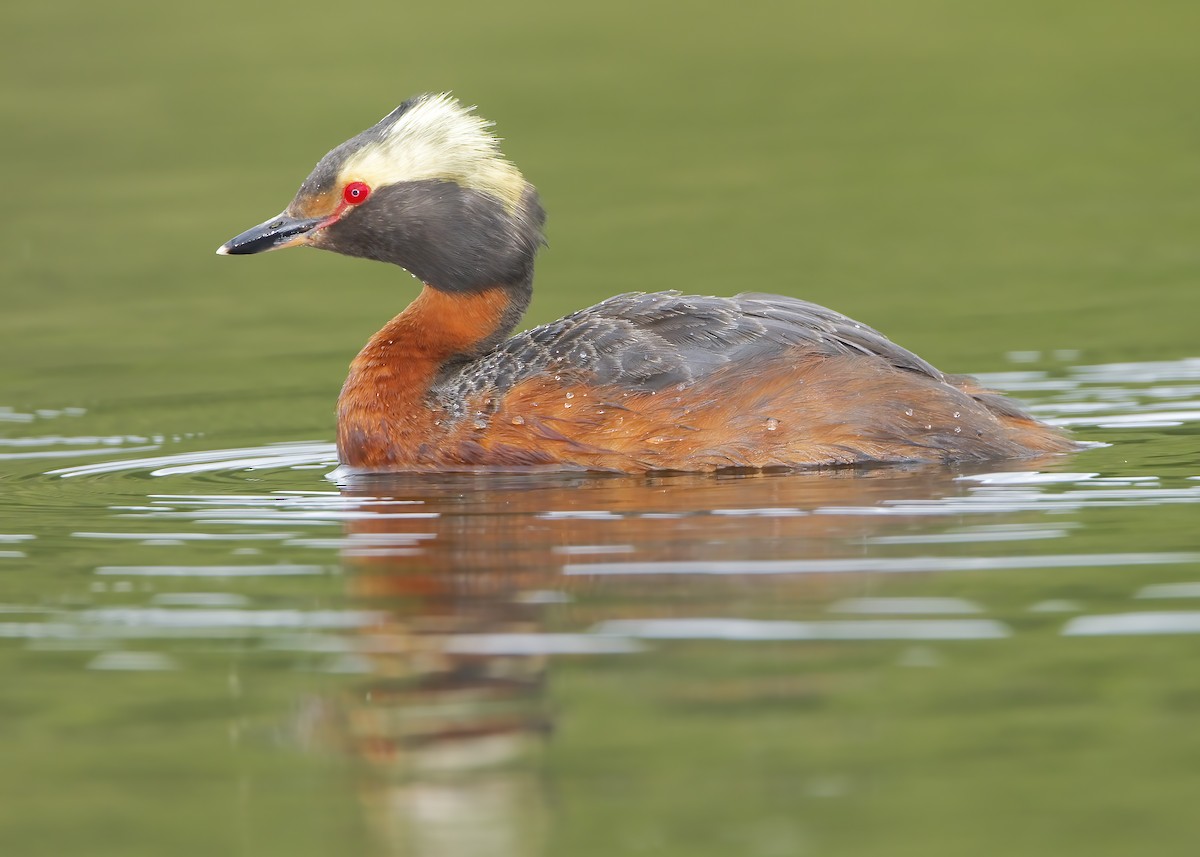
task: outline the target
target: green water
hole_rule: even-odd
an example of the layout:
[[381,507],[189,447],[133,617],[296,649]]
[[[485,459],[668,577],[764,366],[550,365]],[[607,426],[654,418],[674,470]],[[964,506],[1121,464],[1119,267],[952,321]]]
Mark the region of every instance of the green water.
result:
[[[509,5],[10,4],[0,12],[0,178],[8,192],[0,227],[0,847],[2,855],[884,855],[1193,853],[1198,835],[1200,595],[1200,348],[1200,114],[1195,109],[1200,13],[1192,3],[913,3]],[[416,92],[451,90],[496,122],[507,153],[540,189],[550,217],[529,324],[625,290],[778,291],[827,304],[875,326],[947,371],[975,372],[1101,446],[1062,460],[968,472],[943,468],[742,478],[460,477],[332,482],[333,401],[351,355],[417,291],[403,271],[305,250],[237,260],[212,255],[221,242],[281,209],[318,157]]]

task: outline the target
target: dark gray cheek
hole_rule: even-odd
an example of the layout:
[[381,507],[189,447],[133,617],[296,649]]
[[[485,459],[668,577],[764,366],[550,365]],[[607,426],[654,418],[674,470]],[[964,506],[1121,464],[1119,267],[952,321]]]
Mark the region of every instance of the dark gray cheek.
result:
[[370,226],[370,222],[352,213],[340,221],[325,228],[315,235],[311,243],[315,247],[355,257],[381,258],[378,245],[380,233]]

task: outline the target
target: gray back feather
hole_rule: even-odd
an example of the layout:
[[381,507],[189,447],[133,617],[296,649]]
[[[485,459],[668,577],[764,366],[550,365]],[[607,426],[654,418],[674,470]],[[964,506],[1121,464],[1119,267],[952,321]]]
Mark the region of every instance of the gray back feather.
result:
[[759,357],[778,355],[780,349],[801,346],[820,356],[861,355],[879,357],[894,366],[944,382],[945,376],[926,362],[869,327],[819,305],[784,296],[749,293],[727,298],[691,296],[672,292],[622,294],[552,322],[517,335],[469,363],[447,367],[433,389],[433,396],[449,408],[487,390],[500,396],[522,381],[549,374],[570,382],[599,386],[614,384],[633,392],[655,392],[677,384],[689,384],[733,363],[750,363]]

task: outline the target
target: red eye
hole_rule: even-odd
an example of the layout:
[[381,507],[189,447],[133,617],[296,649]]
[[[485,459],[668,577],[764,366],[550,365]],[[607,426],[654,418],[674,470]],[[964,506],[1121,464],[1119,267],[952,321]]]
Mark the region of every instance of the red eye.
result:
[[346,185],[343,192],[343,198],[346,204],[354,206],[361,204],[366,201],[370,194],[370,188],[366,183],[359,181],[355,181]]

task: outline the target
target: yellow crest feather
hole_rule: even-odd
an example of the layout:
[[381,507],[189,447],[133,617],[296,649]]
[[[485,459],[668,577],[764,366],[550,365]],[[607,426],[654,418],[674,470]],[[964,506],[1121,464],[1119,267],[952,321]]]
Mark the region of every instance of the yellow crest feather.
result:
[[341,182],[362,181],[373,187],[401,182],[434,179],[452,180],[463,187],[486,193],[500,200],[510,212],[518,208],[527,184],[518,169],[503,157],[497,139],[491,132],[492,123],[476,115],[473,107],[465,107],[448,93],[420,97],[390,123],[379,128],[378,137],[347,158],[340,172]]

